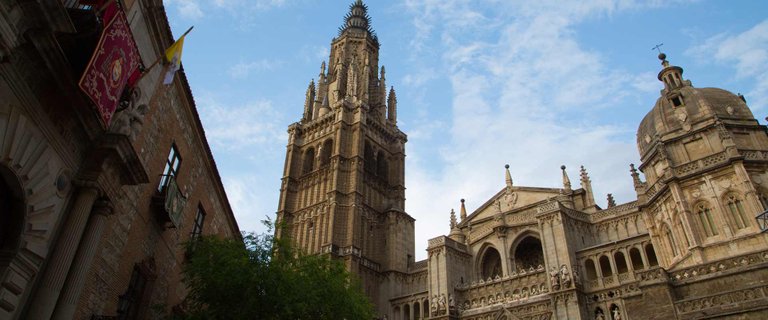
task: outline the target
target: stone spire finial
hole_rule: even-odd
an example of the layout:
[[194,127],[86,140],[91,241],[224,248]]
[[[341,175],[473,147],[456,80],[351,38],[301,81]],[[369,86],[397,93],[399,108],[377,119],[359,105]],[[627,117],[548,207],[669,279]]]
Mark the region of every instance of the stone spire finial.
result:
[[306,92],[303,119],[307,121],[312,120],[313,110],[313,103],[315,99],[315,86],[314,79],[312,79],[309,84]]
[[571,187],[571,183],[569,178],[566,172],[566,167],[565,165],[561,165],[560,169],[561,167],[563,178],[563,183],[564,189],[567,193],[568,192],[572,191]]
[[465,199],[461,199],[460,202],[461,202],[460,213],[461,220],[462,222],[466,220],[467,216],[467,213],[465,205]]
[[456,214],[455,213],[454,209],[451,209],[450,216],[450,225],[451,229],[452,229],[456,228],[457,224]]
[[321,117],[331,111],[329,104],[329,101],[327,95],[326,95],[323,100],[323,102],[321,107],[319,111],[318,117]]
[[586,191],[585,207],[589,207],[595,205],[594,195],[592,190],[591,181],[588,175],[587,171],[584,166],[580,166],[580,177],[581,187]]
[[612,194],[610,193],[608,193],[607,196],[607,207],[610,208],[615,207],[616,205],[616,203]]
[[509,169],[509,164],[506,164],[505,167],[505,180],[507,188],[512,188],[513,186],[513,182]]
[[642,183],[639,177],[639,173],[637,171],[634,165],[635,164],[630,164],[630,170],[633,181],[634,186],[636,189],[642,187]]
[[344,20],[344,25],[339,28],[339,35],[350,29],[357,29],[369,32],[370,34],[374,34],[374,32],[370,26],[370,22],[371,18],[367,13],[368,7],[361,0],[357,0],[349,6],[349,12],[345,15]]
[[389,94],[388,101],[388,113],[387,111],[388,120],[390,123],[395,124],[397,123],[397,98],[395,92],[394,87],[391,87]]
[[320,75],[325,75],[326,67],[326,61],[322,61],[321,66]]

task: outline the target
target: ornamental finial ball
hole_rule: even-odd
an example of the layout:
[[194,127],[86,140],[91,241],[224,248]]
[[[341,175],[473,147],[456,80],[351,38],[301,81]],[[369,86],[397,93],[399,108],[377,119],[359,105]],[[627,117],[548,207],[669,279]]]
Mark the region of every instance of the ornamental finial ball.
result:
[[658,59],[663,61],[664,60],[666,59],[666,55],[665,53],[661,53],[658,55]]
[[561,167],[561,170],[565,170],[566,168],[566,166],[565,165],[561,165],[560,169]]
[[507,164],[505,166],[506,169],[509,169],[510,166]]
[[464,200],[463,198],[459,200],[463,203],[465,202],[465,199]]

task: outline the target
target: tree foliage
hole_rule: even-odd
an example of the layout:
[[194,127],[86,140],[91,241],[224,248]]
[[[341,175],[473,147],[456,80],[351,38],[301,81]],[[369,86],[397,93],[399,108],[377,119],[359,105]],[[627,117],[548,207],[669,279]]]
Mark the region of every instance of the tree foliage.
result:
[[374,314],[372,306],[360,288],[359,281],[346,271],[341,261],[331,259],[326,255],[305,255],[292,249],[288,244],[269,235],[245,234],[243,241],[210,237],[203,237],[188,244],[189,256],[183,270],[185,282],[190,290],[187,302],[189,310],[187,318],[196,319],[372,319]]

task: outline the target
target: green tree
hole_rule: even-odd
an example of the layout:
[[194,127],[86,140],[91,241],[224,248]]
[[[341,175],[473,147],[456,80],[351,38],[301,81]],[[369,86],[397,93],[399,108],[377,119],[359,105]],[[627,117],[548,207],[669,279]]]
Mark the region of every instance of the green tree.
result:
[[292,249],[288,244],[269,235],[245,234],[243,241],[210,237],[203,237],[188,244],[189,257],[184,266],[184,280],[190,290],[187,302],[189,309],[186,318],[195,319],[372,319],[374,314],[372,306],[360,288],[359,281],[346,271],[341,261],[331,259],[326,255],[305,255]]

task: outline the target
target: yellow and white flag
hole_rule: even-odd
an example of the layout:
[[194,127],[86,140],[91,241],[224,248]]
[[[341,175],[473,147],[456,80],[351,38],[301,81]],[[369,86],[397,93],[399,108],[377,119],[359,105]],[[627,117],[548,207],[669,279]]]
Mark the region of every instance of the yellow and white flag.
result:
[[174,78],[175,73],[180,69],[181,62],[182,52],[184,41],[185,36],[191,31],[193,27],[190,27],[182,36],[165,51],[165,62],[169,64],[163,83],[163,84],[167,85],[171,84]]

